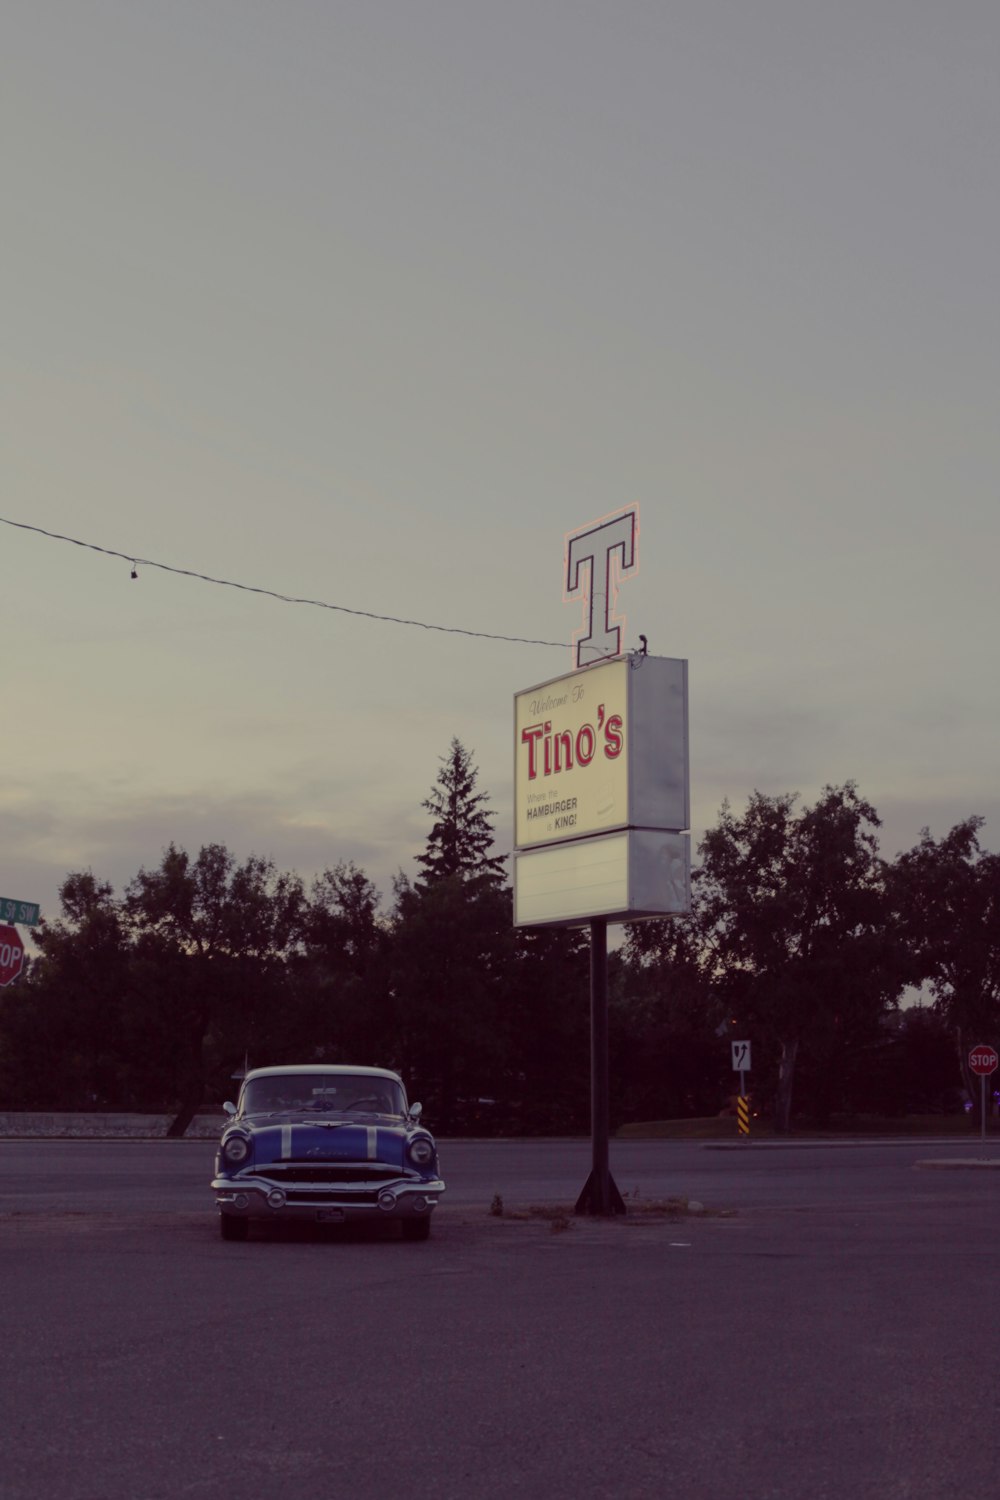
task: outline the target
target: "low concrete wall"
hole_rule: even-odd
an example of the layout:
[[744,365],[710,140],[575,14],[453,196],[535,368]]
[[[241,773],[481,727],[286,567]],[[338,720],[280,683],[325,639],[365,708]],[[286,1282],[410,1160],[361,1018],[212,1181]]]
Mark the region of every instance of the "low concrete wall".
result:
[[[168,1114],[23,1112],[0,1112],[0,1138],[51,1138],[144,1139],[164,1137],[174,1116]],[[195,1116],[185,1135],[185,1139],[217,1139],[226,1118],[220,1109],[219,1114],[200,1114]]]

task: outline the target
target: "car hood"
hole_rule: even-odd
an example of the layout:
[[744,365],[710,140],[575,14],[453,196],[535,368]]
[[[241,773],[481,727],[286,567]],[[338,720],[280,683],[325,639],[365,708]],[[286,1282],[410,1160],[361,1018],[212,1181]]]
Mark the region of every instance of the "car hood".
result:
[[403,1168],[406,1142],[413,1132],[403,1127],[352,1122],[306,1123],[293,1119],[282,1123],[270,1123],[252,1128],[253,1159],[256,1166],[283,1161],[315,1162],[320,1161],[378,1161]]

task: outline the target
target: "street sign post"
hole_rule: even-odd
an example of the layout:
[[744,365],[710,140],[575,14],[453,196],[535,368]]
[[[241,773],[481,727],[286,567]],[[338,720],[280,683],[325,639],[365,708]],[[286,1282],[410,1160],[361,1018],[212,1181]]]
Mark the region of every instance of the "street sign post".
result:
[[38,903],[25,902],[4,897],[0,897],[0,922],[7,923],[14,923],[27,926],[37,925],[40,919],[40,908]]
[[740,1083],[737,1112],[738,1132],[739,1136],[749,1136],[749,1113],[745,1090],[745,1072],[750,1071],[751,1065],[751,1044],[749,1040],[733,1040],[732,1045],[732,1068],[740,1074]]
[[5,986],[11,983],[21,972],[24,956],[23,944],[20,936],[14,927],[0,924],[0,986]]
[[994,1047],[988,1044],[980,1044],[971,1049],[968,1056],[968,1064],[971,1072],[980,1076],[981,1094],[981,1146],[985,1160],[986,1129],[986,1078],[996,1071],[1000,1061],[1000,1055]]
[[741,1073],[751,1070],[751,1044],[749,1040],[740,1040],[731,1042],[732,1050],[732,1069]]

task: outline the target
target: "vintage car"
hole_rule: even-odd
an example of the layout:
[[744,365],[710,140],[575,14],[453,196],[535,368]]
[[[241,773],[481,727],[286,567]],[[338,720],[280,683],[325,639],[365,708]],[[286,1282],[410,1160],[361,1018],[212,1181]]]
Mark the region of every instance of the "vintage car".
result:
[[229,1118],[220,1140],[212,1186],[219,1212],[223,1240],[245,1240],[252,1220],[294,1220],[325,1224],[350,1221],[399,1222],[404,1240],[426,1240],[432,1213],[446,1187],[439,1175],[437,1150],[431,1133],[419,1124],[421,1105],[409,1105],[400,1076],[379,1068],[329,1065],[300,1065],[253,1069],[244,1078],[237,1103],[223,1106]]

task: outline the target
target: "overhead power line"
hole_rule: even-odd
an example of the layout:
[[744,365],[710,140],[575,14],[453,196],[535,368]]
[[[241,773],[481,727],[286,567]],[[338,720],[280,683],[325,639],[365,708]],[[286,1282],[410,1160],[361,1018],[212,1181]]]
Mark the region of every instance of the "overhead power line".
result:
[[217,585],[264,596],[286,603],[314,607],[372,620],[440,632],[513,643],[568,648],[568,643],[518,637],[437,624],[353,608],[315,599],[287,595],[274,590],[216,577],[191,569],[182,568],[108,548],[86,541],[47,530],[41,527],[0,517],[0,523],[67,543],[131,563],[134,578],[139,565]]

